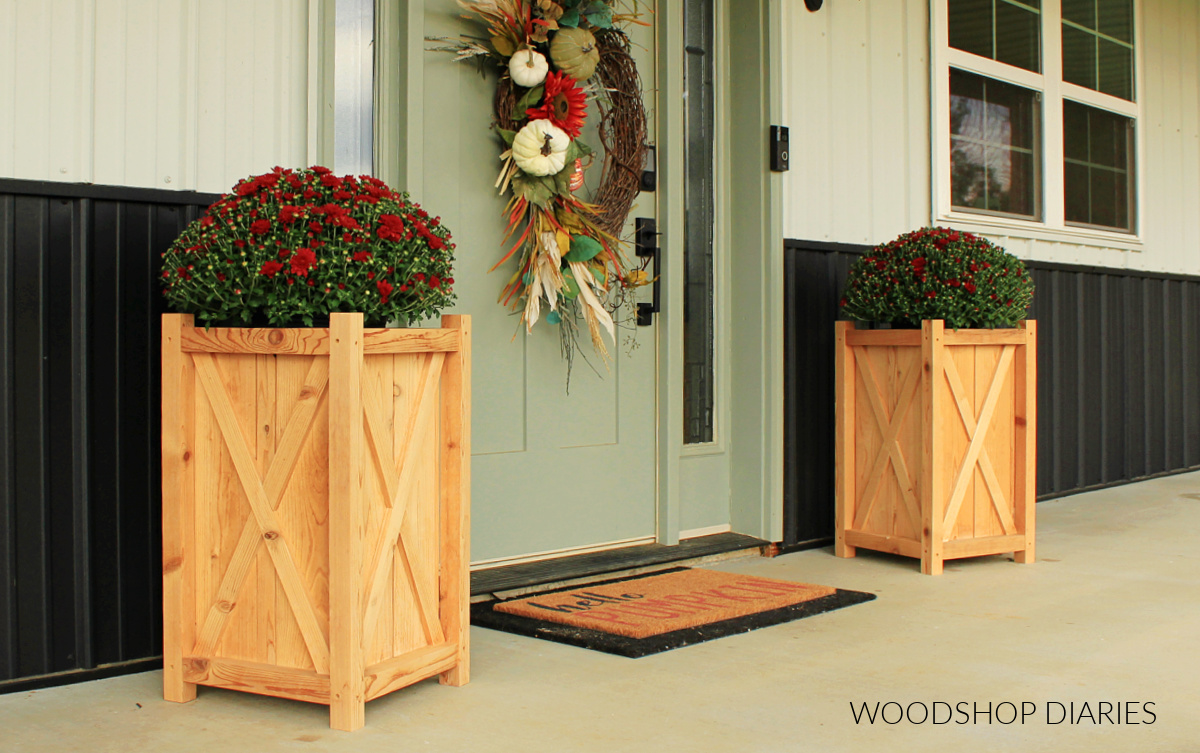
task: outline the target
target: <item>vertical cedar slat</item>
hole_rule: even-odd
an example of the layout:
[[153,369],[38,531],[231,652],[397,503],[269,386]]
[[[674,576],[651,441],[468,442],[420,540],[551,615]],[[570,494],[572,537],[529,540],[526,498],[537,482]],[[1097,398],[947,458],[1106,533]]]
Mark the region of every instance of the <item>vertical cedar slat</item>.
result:
[[161,452],[163,488],[162,544],[164,699],[176,702],[186,702],[196,698],[196,686],[183,680],[183,658],[190,653],[195,643],[196,606],[192,563],[185,567],[185,558],[196,557],[194,529],[195,462],[193,438],[190,433],[195,431],[195,376],[191,357],[181,351],[182,329],[193,327],[193,316],[174,314],[163,318],[161,351],[163,371]]
[[13,267],[13,329],[14,367],[13,394],[15,435],[21,439],[14,446],[14,512],[17,651],[17,676],[49,673],[50,628],[48,606],[46,470],[45,319],[44,302],[47,231],[47,198],[23,198],[16,201],[16,240]]
[[1015,422],[1013,462],[1014,466],[1013,503],[1014,520],[1017,530],[1025,533],[1025,549],[1014,554],[1018,563],[1032,563],[1036,561],[1035,550],[1037,457],[1033,438],[1037,436],[1037,348],[1038,328],[1037,321],[1023,321],[1020,326],[1026,335],[1025,346],[1017,348],[1014,361]]
[[440,612],[444,636],[456,645],[456,662],[453,668],[441,674],[440,683],[456,686],[465,685],[469,680],[469,612],[470,464],[471,324],[469,316],[447,315],[442,318],[442,328],[457,329],[461,336],[460,350],[445,359],[441,385],[441,446],[440,469],[441,545]]
[[[276,453],[276,443],[280,428],[275,425],[277,382],[277,357],[261,354],[256,357],[256,388],[254,438],[255,459],[259,477],[265,479]],[[276,574],[264,547],[259,550],[257,566],[256,601],[257,613],[254,628],[256,633],[255,640],[259,650],[262,662],[274,665],[277,661],[277,625],[279,621],[276,611]]]
[[846,342],[846,332],[853,325],[849,322],[839,320],[835,325],[835,359],[837,376],[835,386],[835,498],[840,502],[836,505],[835,518],[835,554],[840,557],[854,557],[857,549],[846,544],[845,533],[854,521],[857,514],[856,505],[857,496],[854,454],[846,444],[853,435],[856,422],[855,411],[855,376],[857,369],[854,364],[855,355]]
[[0,397],[0,465],[0,682],[17,676],[14,647],[16,638],[14,599],[14,574],[11,567],[13,553],[14,513],[12,506],[14,495],[12,456],[14,449],[14,432],[11,396],[13,387],[12,338],[13,313],[11,296],[12,272],[15,236],[14,213],[14,196],[0,196]]
[[330,322],[329,415],[329,453],[330,467],[329,500],[330,678],[331,682],[330,723],[335,730],[354,731],[365,724],[365,704],[362,601],[359,593],[363,559],[362,496],[364,462],[362,398],[363,318],[361,314],[334,313]]
[[943,343],[944,322],[927,320],[922,323],[922,364],[923,370],[921,392],[923,425],[922,450],[923,491],[928,495],[929,504],[922,505],[922,527],[921,536],[922,552],[921,565],[923,574],[939,575],[943,568],[944,521],[947,490],[944,477],[945,458],[934,447],[934,432],[941,426],[942,414],[945,408],[937,398],[938,391],[943,390],[944,374],[943,359],[947,357]]

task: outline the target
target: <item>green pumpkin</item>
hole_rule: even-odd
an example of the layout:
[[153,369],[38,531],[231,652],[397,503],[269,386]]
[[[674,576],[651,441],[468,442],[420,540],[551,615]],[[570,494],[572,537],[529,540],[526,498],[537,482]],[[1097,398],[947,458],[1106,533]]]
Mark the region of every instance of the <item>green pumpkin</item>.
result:
[[591,32],[582,28],[562,28],[557,31],[551,43],[550,50],[551,59],[560,70],[578,81],[584,81],[592,76],[599,61],[599,52],[596,40]]

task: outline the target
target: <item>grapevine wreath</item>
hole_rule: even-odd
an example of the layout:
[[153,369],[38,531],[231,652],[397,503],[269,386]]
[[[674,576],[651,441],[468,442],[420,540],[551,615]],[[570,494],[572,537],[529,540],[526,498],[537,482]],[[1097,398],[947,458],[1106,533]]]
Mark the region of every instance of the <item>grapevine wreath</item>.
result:
[[[501,71],[494,99],[494,130],[503,142],[502,165],[495,187],[511,197],[505,210],[507,251],[492,269],[516,259],[516,269],[501,292],[500,301],[518,312],[528,333],[541,318],[560,328],[564,354],[570,361],[578,322],[585,323],[595,350],[607,358],[602,330],[615,340],[613,313],[624,299],[623,292],[647,281],[643,270],[628,267],[617,240],[638,191],[646,145],[646,115],[641,95],[641,83],[624,26],[641,22],[635,6],[632,12],[619,13],[615,0],[457,0],[470,19],[486,25],[487,38],[430,38],[446,44],[435,49],[453,52],[456,59],[495,64]],[[587,202],[575,193],[583,186],[583,172],[596,160],[593,150],[579,139],[591,103],[598,112],[598,134],[603,153],[600,184]]]

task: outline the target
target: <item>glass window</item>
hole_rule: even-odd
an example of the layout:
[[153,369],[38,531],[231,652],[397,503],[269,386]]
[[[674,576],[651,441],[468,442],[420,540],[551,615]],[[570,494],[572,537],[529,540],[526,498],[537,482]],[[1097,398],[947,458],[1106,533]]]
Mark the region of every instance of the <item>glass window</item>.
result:
[[[1136,8],[1134,0],[933,0],[933,36],[935,151],[935,220],[989,228],[1044,229],[1062,235],[1095,237],[1095,231],[1134,233],[1138,225],[1136,129],[1142,108],[1136,103]],[[1040,53],[1057,42],[1061,38],[1061,52],[1046,58]]]
[[1017,2],[1013,0],[948,0],[949,20],[949,43],[951,47],[1035,72],[1041,72],[1040,0]]
[[1134,123],[1132,119],[1068,100],[1064,104],[1064,181],[1066,218],[1067,222],[1129,231],[1133,229],[1133,191],[1132,152]]
[[1133,0],[1062,0],[1062,50],[1063,80],[1081,86],[1130,101],[1134,101],[1133,20]]
[[715,90],[714,85],[715,13],[713,0],[689,0],[685,3],[684,24],[685,57],[684,70],[686,143],[684,192],[686,235],[684,247],[684,422],[684,442],[688,444],[709,443],[715,440],[715,287],[714,237],[715,199],[714,177],[715,161]]
[[951,68],[950,82],[951,181],[952,205],[957,208],[990,211],[1036,218],[1039,214],[1040,203],[1037,199],[1039,165],[1037,135],[1040,119],[1037,92]]

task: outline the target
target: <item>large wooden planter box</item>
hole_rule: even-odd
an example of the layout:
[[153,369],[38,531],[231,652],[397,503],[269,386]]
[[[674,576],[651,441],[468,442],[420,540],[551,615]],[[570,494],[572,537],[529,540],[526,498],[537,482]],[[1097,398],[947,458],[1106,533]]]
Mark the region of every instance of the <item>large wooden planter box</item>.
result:
[[363,329],[361,314],[333,314],[329,329],[196,328],[190,315],[165,315],[162,336],[164,697],[177,702],[191,701],[202,684],[330,705],[331,727],[351,731],[364,725],[364,702],[434,675],[454,686],[468,681],[469,394],[470,318],[446,315],[441,329]]
[[940,575],[945,559],[1014,552],[1018,562],[1033,562],[1035,541],[1036,415],[1036,321],[1023,322],[1017,330],[949,330],[939,321],[925,321],[921,330],[857,330],[851,322],[836,323],[836,555],[852,558],[858,546],[921,559],[923,573]]

